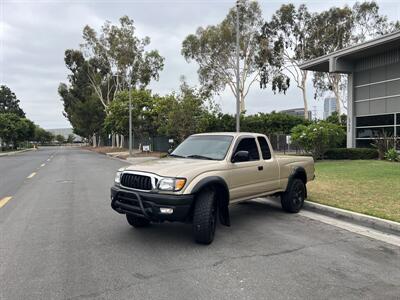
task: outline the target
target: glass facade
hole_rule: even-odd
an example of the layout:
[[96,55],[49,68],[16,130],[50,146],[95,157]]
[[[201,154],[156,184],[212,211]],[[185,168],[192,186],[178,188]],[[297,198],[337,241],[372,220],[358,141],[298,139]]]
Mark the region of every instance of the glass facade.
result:
[[361,117],[357,117],[356,120],[356,125],[357,127],[364,126],[373,126],[390,125],[394,125],[394,114],[387,114],[383,115],[378,115]]
[[356,147],[362,147],[360,148],[371,147],[372,140],[385,136],[390,137],[394,137],[400,144],[400,139],[396,138],[400,137],[400,113],[392,113],[390,114],[374,115],[370,116],[356,117]]
[[357,138],[372,138],[381,137],[385,134],[388,136],[394,136],[394,126],[390,126],[392,127],[388,127],[362,128],[357,128],[356,135]]

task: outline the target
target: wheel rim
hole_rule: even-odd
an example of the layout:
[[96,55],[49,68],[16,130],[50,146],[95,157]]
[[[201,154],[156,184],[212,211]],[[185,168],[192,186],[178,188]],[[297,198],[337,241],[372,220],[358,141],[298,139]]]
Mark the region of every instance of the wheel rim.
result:
[[210,226],[212,230],[211,231],[211,237],[215,236],[214,235],[216,224],[216,209],[215,205],[212,205],[211,215]]
[[304,191],[301,185],[299,184],[297,185],[296,185],[293,192],[293,196],[292,200],[295,207],[300,207],[302,204],[304,200]]

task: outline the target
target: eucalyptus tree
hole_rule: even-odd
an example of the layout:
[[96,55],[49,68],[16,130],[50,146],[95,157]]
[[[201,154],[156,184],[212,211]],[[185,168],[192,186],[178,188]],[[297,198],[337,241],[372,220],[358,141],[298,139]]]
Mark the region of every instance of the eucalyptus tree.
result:
[[[239,94],[241,112],[245,112],[245,99],[248,94],[250,89],[255,82],[260,82],[262,73],[268,73],[269,64],[268,63],[269,53],[268,44],[259,41],[262,38],[260,30],[264,22],[261,9],[257,1],[239,0],[238,6],[231,9],[221,23],[204,27],[199,27],[195,33],[187,36],[182,43],[181,53],[188,62],[195,61],[198,65],[198,75],[202,90],[212,93],[219,93],[228,88],[235,97]],[[236,58],[236,19],[237,7],[239,8],[239,24],[240,46],[239,55],[240,59],[239,82],[239,91],[236,90],[236,77],[237,73]],[[276,84],[276,88],[280,91],[285,91],[287,87],[283,84]],[[265,87],[265,80],[262,86]]]
[[87,72],[90,83],[99,99],[106,110],[116,93],[126,88],[127,90],[129,83],[138,88],[144,88],[149,84],[152,79],[158,80],[159,76],[159,72],[163,69],[164,63],[164,59],[157,50],[146,51],[146,47],[150,44],[150,38],[146,37],[139,39],[135,34],[135,29],[133,20],[126,16],[121,17],[119,26],[106,21],[98,33],[87,24],[83,30],[83,36],[84,42],[81,46],[84,56],[89,61]]
[[279,71],[272,74],[272,82],[277,80],[280,81],[288,75],[293,79],[296,85],[302,92],[304,111],[304,118],[308,120],[308,106],[306,86],[308,71],[299,69],[299,65],[310,58],[314,57],[315,53],[313,51],[311,37],[313,15],[308,10],[306,5],[302,4],[297,8],[292,4],[283,4],[273,15],[270,21],[265,23],[262,28],[263,37],[268,41],[272,49],[272,53],[270,63],[278,69]]
[[[140,89],[144,89],[149,84],[151,80],[158,80],[159,76],[159,72],[163,69],[164,63],[164,59],[157,50],[145,50],[150,43],[150,38],[147,36],[141,39],[135,35],[134,21],[127,16],[122,16],[119,21],[119,25],[114,25],[107,20],[98,33],[88,25],[84,26],[83,33],[84,43],[81,44],[81,48],[85,57],[88,61],[87,68],[87,73],[91,86],[104,108],[106,115],[109,111],[108,108],[111,102],[117,93],[123,90],[127,90],[129,86]],[[114,144],[114,135],[112,135],[112,144]],[[117,136],[117,147],[120,142]],[[121,137],[121,147],[123,138]]]
[[[316,15],[313,19],[313,28],[312,39],[314,43],[313,48],[317,56],[325,55],[341,49],[379,36],[400,29],[399,22],[392,22],[388,21],[387,17],[380,14],[377,2],[366,2],[360,3],[356,2],[351,9],[347,6],[341,7],[333,7]],[[346,111],[347,107],[346,98],[347,76],[335,73],[334,74],[315,72],[313,82],[316,89],[315,97],[321,97],[327,92],[333,92],[336,98],[336,105],[339,119],[340,117],[341,105]]]

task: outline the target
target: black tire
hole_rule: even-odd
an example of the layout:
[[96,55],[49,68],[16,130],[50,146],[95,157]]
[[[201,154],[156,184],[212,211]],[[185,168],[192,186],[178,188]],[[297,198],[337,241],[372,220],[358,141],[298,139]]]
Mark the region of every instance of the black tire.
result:
[[192,224],[194,238],[197,243],[204,244],[210,244],[214,238],[217,220],[217,207],[215,197],[215,191],[211,189],[208,189],[201,192],[196,198],[196,200],[193,215],[193,226]]
[[281,204],[284,211],[291,213],[296,213],[300,211],[303,206],[305,198],[306,193],[306,189],[305,185],[301,179],[295,178],[287,189],[281,196]]
[[149,225],[150,223],[150,221],[144,218],[139,217],[132,215],[126,214],[126,217],[129,224],[134,227],[137,228],[145,227]]

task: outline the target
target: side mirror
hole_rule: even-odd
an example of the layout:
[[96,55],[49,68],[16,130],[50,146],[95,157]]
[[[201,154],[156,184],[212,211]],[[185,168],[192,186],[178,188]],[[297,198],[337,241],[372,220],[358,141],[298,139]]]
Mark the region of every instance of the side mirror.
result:
[[233,164],[234,163],[239,162],[245,162],[250,160],[249,152],[247,151],[239,151],[235,153],[232,159]]

